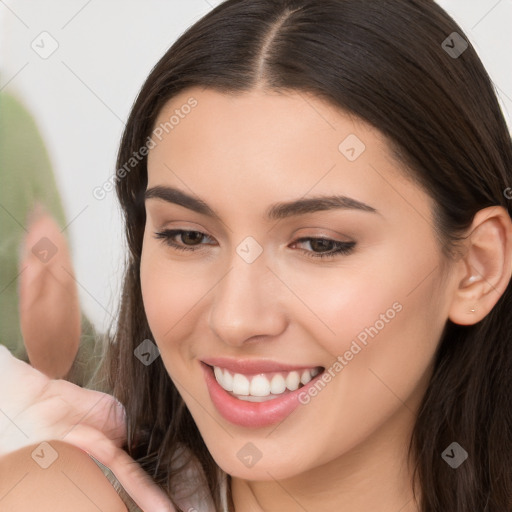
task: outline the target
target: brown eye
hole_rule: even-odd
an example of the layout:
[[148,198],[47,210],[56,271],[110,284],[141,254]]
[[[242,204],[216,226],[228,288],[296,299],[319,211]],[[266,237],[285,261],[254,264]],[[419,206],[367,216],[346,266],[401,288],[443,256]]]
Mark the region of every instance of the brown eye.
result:
[[356,242],[344,242],[325,238],[321,238],[305,237],[307,238],[302,238],[293,243],[295,244],[308,244],[312,250],[302,249],[306,256],[313,258],[333,258],[337,256],[346,255],[350,254],[356,245]]
[[[207,235],[198,231],[174,229],[170,229],[155,233],[155,238],[162,240],[167,245],[177,250],[192,251],[200,250],[202,245],[208,245],[203,243],[202,242],[206,239],[212,239]],[[181,238],[181,243],[179,239],[179,238]]]
[[196,231],[183,231],[181,234],[181,238],[183,242],[187,245],[196,245],[201,242],[205,235],[201,233]]
[[334,242],[335,241],[327,239],[318,238],[314,239],[312,239],[311,238],[310,245],[314,252],[331,252],[334,246]]

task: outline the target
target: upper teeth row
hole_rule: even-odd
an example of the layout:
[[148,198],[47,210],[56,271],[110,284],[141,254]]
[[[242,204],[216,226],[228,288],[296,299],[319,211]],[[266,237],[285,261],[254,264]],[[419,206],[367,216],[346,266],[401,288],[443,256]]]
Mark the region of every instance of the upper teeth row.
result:
[[226,369],[214,366],[214,373],[217,381],[224,390],[229,391],[236,395],[264,397],[271,394],[275,395],[283,393],[287,389],[291,391],[298,389],[300,384],[306,384],[320,372],[318,368],[307,369],[299,371],[293,371],[286,373],[275,373],[270,379],[264,374],[260,374],[250,377],[237,373],[232,374]]

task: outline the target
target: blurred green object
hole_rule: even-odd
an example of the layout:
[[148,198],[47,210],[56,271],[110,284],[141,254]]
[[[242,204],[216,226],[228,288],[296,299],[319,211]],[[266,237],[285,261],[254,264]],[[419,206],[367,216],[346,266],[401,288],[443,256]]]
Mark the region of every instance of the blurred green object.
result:
[[[33,118],[20,102],[13,96],[0,91],[0,343],[4,345],[19,359],[28,362],[21,332],[18,305],[18,283],[19,269],[18,262],[28,214],[37,202],[41,203],[62,228],[66,223],[62,204],[48,154]],[[102,341],[87,318],[82,314],[82,331],[79,352],[67,379],[79,385],[86,385],[99,363]]]

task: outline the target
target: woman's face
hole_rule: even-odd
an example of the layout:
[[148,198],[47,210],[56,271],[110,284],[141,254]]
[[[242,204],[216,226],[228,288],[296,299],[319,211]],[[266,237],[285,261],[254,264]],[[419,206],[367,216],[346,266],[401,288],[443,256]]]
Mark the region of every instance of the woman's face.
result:
[[417,406],[427,384],[434,352],[446,321],[455,280],[446,270],[434,229],[431,199],[406,176],[377,131],[317,98],[301,93],[268,93],[260,90],[235,96],[194,87],[173,98],[161,112],[156,123],[148,159],[147,216],[142,255],[141,276],[144,304],[149,324],[167,370],[186,403],[214,459],[229,474],[247,479],[288,478],[326,464],[333,464],[354,453],[364,454],[388,444],[406,444]]

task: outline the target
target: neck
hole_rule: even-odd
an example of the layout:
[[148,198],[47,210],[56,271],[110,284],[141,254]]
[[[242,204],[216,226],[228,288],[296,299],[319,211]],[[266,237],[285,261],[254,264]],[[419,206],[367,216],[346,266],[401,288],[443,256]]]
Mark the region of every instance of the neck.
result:
[[408,445],[416,415],[407,407],[402,408],[361,445],[356,446],[350,451],[322,466],[314,468],[304,473],[283,480],[251,481],[232,478],[232,496],[236,512],[259,512],[319,510],[340,510],[341,504],[343,512],[359,512],[363,510],[378,510],[382,512],[419,512],[419,507],[413,496],[411,462],[408,456]]

